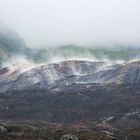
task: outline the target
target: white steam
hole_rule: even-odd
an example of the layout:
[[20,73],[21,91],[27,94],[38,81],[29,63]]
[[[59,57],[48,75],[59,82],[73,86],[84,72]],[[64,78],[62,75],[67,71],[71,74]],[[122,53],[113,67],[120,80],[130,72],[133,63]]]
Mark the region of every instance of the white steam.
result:
[[24,72],[29,70],[33,68],[34,67],[36,66],[32,63],[30,63],[26,57],[21,55],[16,55],[12,57],[10,58],[12,59],[8,59],[8,60],[3,62],[2,67],[7,67],[9,70],[8,74],[7,72],[8,75],[12,74],[16,74]]

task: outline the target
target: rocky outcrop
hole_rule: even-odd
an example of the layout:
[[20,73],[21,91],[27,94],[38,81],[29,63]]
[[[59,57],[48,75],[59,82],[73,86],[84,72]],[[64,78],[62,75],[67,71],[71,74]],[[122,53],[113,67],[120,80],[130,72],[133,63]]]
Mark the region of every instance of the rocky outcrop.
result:
[[0,126],[0,133],[4,133],[7,132],[7,128],[1,125]]
[[63,135],[61,138],[61,140],[79,140],[75,135],[69,134],[65,134],[67,135]]

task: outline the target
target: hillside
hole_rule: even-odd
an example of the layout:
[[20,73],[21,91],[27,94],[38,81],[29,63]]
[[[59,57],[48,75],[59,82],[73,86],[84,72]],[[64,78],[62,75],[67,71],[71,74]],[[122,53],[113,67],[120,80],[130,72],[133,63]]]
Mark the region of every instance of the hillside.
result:
[[71,60],[67,61],[63,61],[58,63],[54,63],[38,65],[32,66],[24,65],[20,68],[19,64],[17,67],[11,69],[9,68],[0,70],[1,74],[0,75],[0,88],[1,92],[14,91],[14,90],[19,91],[27,89],[37,90],[40,89],[50,90],[52,87],[57,86],[64,86],[76,84],[95,84],[93,83],[100,84],[108,84],[112,83],[117,84],[139,84],[140,82],[140,60],[135,61],[121,62],[121,63],[117,61],[86,61]]
[[140,94],[140,90],[139,86],[140,82],[140,60],[122,63],[112,62],[112,63],[100,61],[96,62],[84,61],[76,61],[65,61],[58,63],[47,64],[36,66],[27,70],[23,72],[16,73],[9,70],[1,70],[0,95],[0,112],[1,110],[0,119],[25,120],[43,120],[48,122],[65,123],[69,123],[71,124],[84,122],[86,125],[91,124],[98,127],[121,128],[136,128],[140,126],[139,121],[140,110],[139,106]]
[[[25,139],[59,140],[63,137],[68,136],[71,134],[75,135],[81,140],[94,140],[92,139],[101,140],[134,140],[140,138],[139,132],[140,130],[140,86],[139,88],[140,81],[140,48],[134,47],[121,47],[117,49],[113,48],[89,47],[83,47],[70,45],[53,48],[33,50],[28,48],[24,41],[13,31],[7,29],[0,31],[0,63],[1,61],[0,75],[0,140]],[[5,67],[2,64],[10,62],[11,58],[17,56],[19,56],[15,60],[20,58],[21,56],[25,56],[30,63],[24,64],[21,63],[15,64]]]

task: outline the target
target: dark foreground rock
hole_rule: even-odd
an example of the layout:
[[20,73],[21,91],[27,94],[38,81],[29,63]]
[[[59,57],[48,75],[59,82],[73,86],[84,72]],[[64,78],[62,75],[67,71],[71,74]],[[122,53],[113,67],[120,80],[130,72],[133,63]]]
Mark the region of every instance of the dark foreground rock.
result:
[[42,90],[29,90],[19,91],[0,93],[0,118],[7,120],[42,120],[48,122],[52,122],[68,124],[83,123],[91,125],[96,127],[107,128],[140,128],[140,89],[139,85],[114,85],[92,84],[88,84],[78,85],[74,84],[69,86],[63,86],[53,87],[50,91]]
[[110,130],[106,129],[101,129],[89,127],[76,126],[66,126],[58,124],[52,124],[41,122],[26,121],[24,122],[9,122],[11,121],[3,122],[1,120],[0,125],[7,131],[0,131],[0,140],[127,140],[139,140],[140,138],[140,129],[120,130],[122,129]]
[[79,140],[77,136],[70,134],[64,134],[66,135],[62,135],[61,140]]

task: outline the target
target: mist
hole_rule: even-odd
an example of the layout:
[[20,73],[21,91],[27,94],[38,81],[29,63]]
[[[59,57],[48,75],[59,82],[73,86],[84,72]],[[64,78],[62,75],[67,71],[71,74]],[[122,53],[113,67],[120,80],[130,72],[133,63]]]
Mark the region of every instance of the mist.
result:
[[136,0],[119,0],[115,1],[111,0],[53,0],[11,0],[13,1],[5,0],[0,0],[0,21],[7,25],[10,28],[16,31],[25,41],[28,46],[32,48],[44,48],[63,45],[69,44],[73,44],[85,46],[92,46],[97,45],[101,46],[122,45],[140,46],[140,15],[139,17],[140,9],[140,1]]

